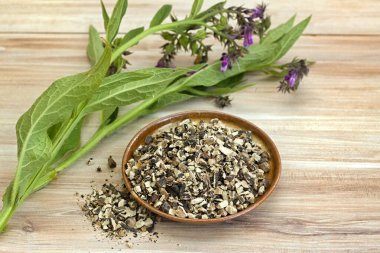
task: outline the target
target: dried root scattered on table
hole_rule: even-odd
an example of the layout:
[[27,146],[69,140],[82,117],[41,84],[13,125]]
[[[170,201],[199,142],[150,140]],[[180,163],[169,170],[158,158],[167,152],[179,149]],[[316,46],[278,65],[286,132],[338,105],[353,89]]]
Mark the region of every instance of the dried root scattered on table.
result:
[[125,188],[119,189],[111,183],[105,183],[100,190],[94,188],[91,194],[85,196],[82,208],[86,215],[91,221],[94,228],[103,230],[109,237],[123,238],[127,236],[132,237],[144,236],[149,235],[149,240],[156,242],[158,237],[158,232],[153,232],[156,216],[140,205],[132,198]]
[[197,123],[187,119],[168,130],[162,131],[153,136],[148,136],[145,140],[145,144],[138,147],[133,154],[133,158],[128,161],[125,172],[131,182],[133,189],[143,200],[147,201],[155,207],[169,214],[183,218],[202,219],[218,218],[234,214],[253,204],[258,196],[263,195],[270,183],[266,178],[266,174],[270,171],[270,156],[262,147],[253,141],[252,132],[228,127],[217,119],[213,119],[209,122],[201,121]]

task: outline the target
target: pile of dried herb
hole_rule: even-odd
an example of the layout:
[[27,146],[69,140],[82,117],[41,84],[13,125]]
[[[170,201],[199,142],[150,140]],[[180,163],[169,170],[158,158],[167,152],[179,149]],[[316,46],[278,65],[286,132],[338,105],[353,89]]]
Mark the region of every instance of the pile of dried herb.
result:
[[132,158],[127,163],[126,173],[132,185],[134,191],[145,201],[169,214],[183,218],[196,218],[201,219],[218,218],[237,213],[252,204],[259,195],[263,195],[270,183],[266,176],[270,169],[270,158],[268,153],[258,144],[253,141],[252,132],[225,126],[221,120],[214,119],[209,122],[205,121],[195,122],[188,119],[177,124],[176,126],[147,137],[144,145],[140,145],[135,151]]
[[90,220],[95,228],[103,230],[109,237],[123,238],[132,234],[136,237],[138,232],[144,235],[149,233],[153,234],[153,230],[156,216],[140,205],[132,198],[125,188],[119,190],[114,184],[106,183],[99,189],[94,188],[91,194],[85,196],[85,201],[82,206],[82,209]]
[[[128,4],[127,0],[118,0],[110,16],[102,3],[102,12],[106,37],[102,39],[94,27],[90,26],[87,53],[92,66],[89,71],[65,77],[55,81],[18,120],[16,128],[18,147],[18,162],[15,175],[3,195],[3,204],[0,214],[0,231],[2,231],[18,207],[34,192],[42,188],[57,177],[58,173],[67,168],[93,148],[103,139],[133,120],[166,107],[166,106],[196,97],[211,96],[218,96],[235,92],[252,85],[243,83],[244,74],[250,72],[259,72],[282,79],[279,89],[284,92],[295,91],[298,87],[302,78],[308,73],[308,61],[296,59],[289,63],[280,65],[276,62],[285,55],[301,35],[309,23],[310,17],[294,25],[295,16],[276,28],[270,29],[270,19],[263,4],[252,8],[227,6],[225,0],[203,10],[203,0],[195,0],[189,14],[181,20],[171,13],[172,5],[165,5],[157,11],[148,26],[132,29],[122,36],[118,36],[120,24],[127,10]],[[122,72],[128,62],[128,56],[132,47],[148,36],[159,32],[166,42],[162,47],[163,55],[157,64],[157,68],[151,68]],[[81,143],[81,131],[87,115],[101,111],[98,129],[87,142]],[[184,68],[172,68],[175,57],[181,51],[190,52],[195,58],[196,65]],[[219,60],[213,63],[208,63],[208,53],[212,48],[210,37],[220,42],[225,50]],[[131,105],[129,112],[119,113],[118,107]],[[171,22],[165,22],[169,17]]]

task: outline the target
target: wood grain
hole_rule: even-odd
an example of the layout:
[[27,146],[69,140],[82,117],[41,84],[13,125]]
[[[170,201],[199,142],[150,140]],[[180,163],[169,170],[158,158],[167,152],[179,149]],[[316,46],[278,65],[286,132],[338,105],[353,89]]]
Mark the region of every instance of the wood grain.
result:
[[[380,39],[374,26],[378,21],[380,8],[377,1],[347,1],[339,7],[338,1],[307,1],[294,1],[290,3],[272,1],[271,9],[288,11],[274,14],[274,19],[291,14],[295,5],[304,15],[306,6],[314,16],[329,14],[339,32],[315,21],[308,31],[317,36],[303,36],[287,57],[301,56],[317,61],[297,93],[286,95],[276,92],[276,81],[265,79],[261,76],[251,76],[250,80],[258,82],[257,86],[233,95],[233,106],[224,111],[250,120],[268,133],[276,143],[282,157],[283,171],[278,187],[267,201],[253,212],[238,219],[222,224],[203,226],[192,226],[165,221],[160,222],[156,227],[160,237],[156,245],[145,238],[140,239],[130,252],[348,252],[379,252],[380,242]],[[0,194],[13,176],[17,160],[16,149],[15,124],[18,118],[50,83],[58,77],[85,70],[88,66],[85,54],[87,35],[81,34],[90,22],[99,19],[97,1],[28,1],[29,8],[10,7],[27,1],[0,1],[0,70]],[[120,164],[125,145],[140,128],[158,117],[183,110],[200,109],[217,110],[209,99],[197,99],[164,110],[136,121],[108,138],[89,154],[63,173],[47,187],[30,197],[13,217],[6,233],[0,235],[0,252],[110,252],[129,251],[124,243],[103,238],[99,232],[93,230],[77,206],[75,192],[88,193],[91,185],[101,185],[106,178],[113,182],[122,182],[118,172],[94,173],[97,165],[106,168],[107,158],[111,153]],[[156,36],[138,45],[131,57],[132,69],[155,65],[159,51],[157,47],[161,42]],[[97,117],[92,117],[86,123],[83,139],[87,139],[96,126]],[[147,6],[131,1],[135,10],[157,9],[162,2],[158,1]],[[191,59],[179,56],[178,65],[191,64]],[[95,157],[96,164],[90,167],[85,164],[87,157]],[[337,12],[339,8],[353,16],[346,20]],[[148,22],[148,15],[140,15],[134,22]],[[62,34],[50,34],[59,22]],[[60,8],[60,15],[52,15],[52,8]],[[8,17],[12,16],[12,21],[5,21],[4,6]],[[181,7],[180,1],[169,1]],[[85,15],[77,9],[86,9]]]
[[[93,24],[102,31],[103,25],[99,1],[92,0],[3,0],[0,3],[0,32],[36,33],[83,33],[87,31],[89,24]],[[379,0],[367,0],[363,1],[351,0],[340,1],[336,0],[296,0],[284,2],[280,1],[268,0],[270,13],[274,18],[272,23],[277,24],[286,20],[296,12],[302,18],[313,14],[313,21],[306,32],[310,34],[380,34],[380,16],[378,12],[380,5]],[[176,15],[183,18],[191,9],[192,1],[168,0],[145,1],[131,0],[127,11],[128,21],[122,24],[121,31],[147,24],[158,8],[164,4],[173,4]],[[244,5],[253,8],[259,1],[229,0],[228,5]],[[104,0],[110,13],[115,0]],[[210,6],[217,1],[205,0],[205,6]]]

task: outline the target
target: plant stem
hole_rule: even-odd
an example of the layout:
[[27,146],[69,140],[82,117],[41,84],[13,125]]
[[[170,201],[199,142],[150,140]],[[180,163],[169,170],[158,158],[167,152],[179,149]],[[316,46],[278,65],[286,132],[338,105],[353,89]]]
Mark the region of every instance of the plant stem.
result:
[[112,123],[100,129],[92,136],[88,142],[57,167],[55,169],[56,172],[59,172],[70,166],[85,154],[95,147],[102,139],[115,131],[125,124],[139,117],[142,112],[157,100],[152,98],[144,102],[127,113],[122,117],[116,120]]
[[16,206],[12,205],[6,205],[8,206],[3,206],[3,208],[0,213],[0,232],[2,232],[4,231],[7,224],[9,220],[12,216],[15,210],[16,210]]
[[185,91],[187,91],[194,95],[201,96],[209,96],[210,94],[208,92],[195,89],[196,88],[187,88],[187,90]]
[[137,43],[144,38],[154,33],[166,30],[168,30],[181,27],[181,26],[200,25],[205,25],[205,23],[200,19],[185,19],[185,20],[173,22],[174,23],[168,23],[155,26],[148,29],[139,34],[127,42],[116,49],[113,53],[111,58],[111,62],[112,62],[125,51]]

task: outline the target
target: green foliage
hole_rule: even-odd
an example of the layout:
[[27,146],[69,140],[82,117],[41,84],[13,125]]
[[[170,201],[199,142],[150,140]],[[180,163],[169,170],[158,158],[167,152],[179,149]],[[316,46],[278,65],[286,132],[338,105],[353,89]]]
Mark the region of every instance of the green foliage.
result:
[[195,0],[192,7],[190,15],[190,17],[196,16],[200,11],[202,7],[203,3],[203,0]]
[[152,20],[151,19],[150,27],[153,27],[159,25],[170,15],[172,8],[172,6],[170,5],[163,5],[157,12],[154,16]]
[[111,16],[108,22],[106,31],[107,33],[107,41],[112,42],[118,33],[121,22],[126,12],[128,4],[128,0],[118,0],[113,11]]
[[[111,48],[107,46],[100,60],[87,72],[65,77],[54,82],[36,101],[28,111],[24,113],[18,121],[16,127],[18,150],[18,162],[16,174],[10,186],[3,197],[4,201],[3,210],[7,210],[9,204],[13,208],[18,205],[21,200],[32,193],[37,181],[49,173],[51,169],[50,166],[62,154],[62,150],[70,150],[77,145],[77,141],[72,139],[73,134],[67,135],[63,142],[63,129],[66,129],[71,125],[67,122],[76,121],[80,124],[81,118],[76,113],[77,109],[83,102],[90,98],[100,85],[104,77],[109,65],[111,53]],[[57,125],[61,127],[52,131],[52,127]],[[74,136],[79,133],[73,130]],[[0,227],[4,228],[2,223]]]
[[89,29],[89,42],[87,48],[87,55],[91,65],[93,65],[97,62],[98,62],[104,50],[102,41],[98,32],[95,28],[91,25]]
[[102,15],[104,24],[104,28],[106,31],[108,26],[109,20],[109,16],[106,9],[104,4],[102,0],[101,2],[102,11]]

